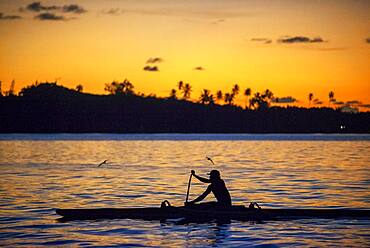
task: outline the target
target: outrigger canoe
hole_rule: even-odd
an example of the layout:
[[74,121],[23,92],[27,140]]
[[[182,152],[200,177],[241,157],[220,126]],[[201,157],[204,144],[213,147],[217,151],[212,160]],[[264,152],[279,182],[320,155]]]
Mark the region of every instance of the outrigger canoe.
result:
[[200,221],[215,220],[227,220],[250,221],[277,220],[287,220],[312,218],[329,219],[347,218],[356,219],[370,219],[370,210],[366,209],[351,209],[347,208],[337,209],[276,209],[270,208],[256,209],[252,209],[242,206],[234,206],[226,208],[215,208],[193,205],[194,206],[179,207],[169,206],[157,208],[153,207],[149,208],[109,208],[87,209],[56,209],[56,214],[63,216],[62,220],[84,220],[107,219],[131,219],[154,220],[165,220],[183,218],[190,220]]

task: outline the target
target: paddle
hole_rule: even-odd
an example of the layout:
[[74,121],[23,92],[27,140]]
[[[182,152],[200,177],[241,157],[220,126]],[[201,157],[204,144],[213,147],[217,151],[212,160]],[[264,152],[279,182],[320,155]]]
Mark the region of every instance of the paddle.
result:
[[187,191],[186,199],[185,204],[189,201],[188,200],[190,189],[191,182],[192,176],[193,175],[191,172],[189,179]]
[[[188,199],[190,190],[191,181],[193,174],[193,170],[192,170],[189,178],[187,192],[186,198],[185,205],[188,203]],[[214,164],[213,160],[209,157],[206,157],[207,161],[208,159],[214,166]]]

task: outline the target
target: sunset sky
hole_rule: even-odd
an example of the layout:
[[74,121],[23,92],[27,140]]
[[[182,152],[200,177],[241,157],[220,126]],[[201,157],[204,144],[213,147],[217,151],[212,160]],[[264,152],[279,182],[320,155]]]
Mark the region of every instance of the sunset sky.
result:
[[[370,1],[312,0],[184,0],[94,0],[46,1],[0,0],[0,78],[4,90],[8,90],[11,80],[16,80],[16,91],[36,81],[57,81],[62,85],[73,88],[78,84],[82,84],[85,92],[104,94],[104,84],[127,78],[134,84],[135,90],[146,94],[154,93],[160,96],[168,96],[171,89],[181,80],[193,86],[192,99],[198,99],[202,89],[230,91],[233,84],[239,84],[242,91],[249,86],[253,92],[269,89],[278,97],[292,96],[298,100],[298,105],[307,105],[307,95],[311,92],[325,104],[328,100],[328,91],[334,91],[337,101],[360,101],[364,104],[370,104]],[[240,94],[238,101],[241,105],[245,98]]]

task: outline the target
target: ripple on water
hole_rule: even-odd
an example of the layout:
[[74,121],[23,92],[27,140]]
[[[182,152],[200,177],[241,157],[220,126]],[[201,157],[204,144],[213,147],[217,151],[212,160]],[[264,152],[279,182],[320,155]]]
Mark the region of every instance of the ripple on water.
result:
[[90,235],[106,236],[106,235],[110,236],[125,235],[125,234],[138,235],[146,234],[148,232],[145,230],[141,230],[126,228],[114,228],[116,229],[112,229],[100,231],[95,229],[87,230],[83,230],[77,231],[78,233]]
[[78,240],[69,240],[59,239],[61,240],[48,241],[41,243],[41,245],[50,246],[66,246],[79,243],[82,241]]

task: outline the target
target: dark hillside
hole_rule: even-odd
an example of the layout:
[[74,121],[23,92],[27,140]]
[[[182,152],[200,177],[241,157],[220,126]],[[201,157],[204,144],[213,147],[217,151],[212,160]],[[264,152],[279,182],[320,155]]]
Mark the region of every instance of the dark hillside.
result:
[[286,108],[274,107],[263,110],[245,110],[235,106],[207,105],[195,103],[183,100],[138,96],[133,94],[109,95],[95,95],[82,93],[54,84],[41,84],[36,86],[32,86],[22,90],[19,96],[0,97],[0,132],[46,133],[61,132],[69,133],[82,132],[134,133],[156,133],[160,132],[171,133],[175,132],[188,133],[306,133],[336,133],[340,132],[357,133],[370,133],[370,113],[360,113],[350,114],[327,108],[313,108],[309,109],[296,107]]

